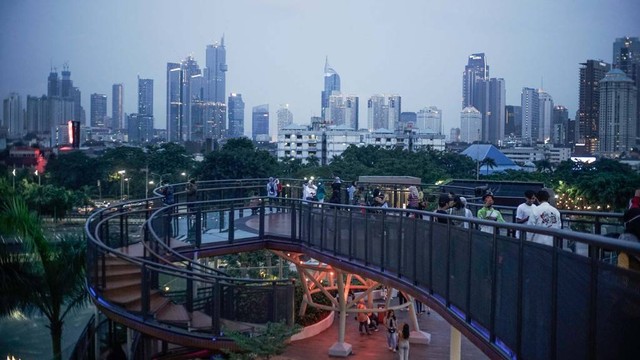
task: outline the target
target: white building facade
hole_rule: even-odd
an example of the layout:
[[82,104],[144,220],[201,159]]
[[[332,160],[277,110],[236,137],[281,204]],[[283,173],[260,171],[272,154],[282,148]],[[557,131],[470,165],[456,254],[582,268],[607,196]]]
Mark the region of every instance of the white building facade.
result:
[[482,122],[482,115],[476,108],[472,107],[465,107],[461,112],[460,140],[460,141],[468,143],[472,143],[481,140]]

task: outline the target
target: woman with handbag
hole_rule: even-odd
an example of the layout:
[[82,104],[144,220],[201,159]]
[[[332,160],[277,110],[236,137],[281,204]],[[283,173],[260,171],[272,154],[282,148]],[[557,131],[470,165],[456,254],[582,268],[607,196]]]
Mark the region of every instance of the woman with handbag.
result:
[[385,319],[385,325],[388,331],[387,334],[387,342],[389,350],[396,352],[396,348],[398,344],[397,341],[398,337],[397,330],[397,322],[394,310],[388,310]]

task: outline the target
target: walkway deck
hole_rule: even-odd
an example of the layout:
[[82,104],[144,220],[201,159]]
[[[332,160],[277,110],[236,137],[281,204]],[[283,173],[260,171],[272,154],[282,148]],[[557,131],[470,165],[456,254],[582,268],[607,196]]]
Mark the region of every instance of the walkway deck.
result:
[[[449,359],[451,326],[439,315],[432,311],[429,316],[425,313],[418,315],[418,322],[421,330],[431,334],[431,341],[430,345],[416,344],[411,344],[410,359]],[[386,343],[386,330],[382,327],[371,335],[360,335],[358,331],[358,323],[350,315],[347,321],[345,341],[352,345],[352,354],[348,358],[357,359],[397,359],[397,354],[388,350]],[[307,339],[294,342],[289,346],[284,354],[274,359],[287,360],[315,360],[336,359],[328,355],[328,350],[338,340],[338,318],[330,328],[315,336]],[[286,234],[290,232],[290,215],[285,213],[279,213],[266,215],[265,224],[265,233],[274,234]],[[461,355],[462,359],[487,359],[488,357],[463,336],[462,341]],[[235,225],[246,229],[257,231],[259,225],[259,218],[256,216],[247,218]],[[408,311],[396,311],[398,323],[409,322]],[[395,298],[392,303],[398,303]]]

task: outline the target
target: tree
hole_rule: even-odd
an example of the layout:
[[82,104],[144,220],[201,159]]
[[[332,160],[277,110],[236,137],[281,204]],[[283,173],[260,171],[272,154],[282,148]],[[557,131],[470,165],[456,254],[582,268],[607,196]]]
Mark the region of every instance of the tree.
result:
[[85,243],[79,235],[75,237],[68,235],[58,238],[54,241],[47,241],[37,216],[29,210],[24,200],[14,197],[6,202],[0,214],[0,234],[21,240],[23,246],[10,248],[4,246],[0,247],[0,291],[3,295],[0,304],[0,315],[6,315],[17,309],[27,312],[39,311],[48,318],[51,337],[54,359],[61,359],[61,345],[63,325],[67,316],[75,310],[85,305],[88,299],[84,284],[85,277],[84,268],[86,256]]
[[232,331],[226,335],[234,340],[237,346],[241,349],[240,353],[227,352],[231,357],[231,359],[253,359],[257,357],[265,359],[269,359],[274,355],[282,354],[287,347],[289,338],[300,330],[300,326],[296,324],[292,327],[287,325],[283,322],[276,323],[267,323],[265,330],[257,335],[249,337],[242,333]]
[[239,179],[258,178],[266,178],[276,175],[279,169],[279,165],[275,157],[265,150],[258,150],[249,139],[243,138],[231,139],[223,146],[221,150],[208,153],[205,158],[196,168],[194,172],[201,180]]
[[496,163],[495,159],[487,157],[480,161],[479,167],[481,168],[484,166],[486,166],[486,172],[487,176],[489,174],[489,170],[490,168],[493,169],[497,167],[497,163]]

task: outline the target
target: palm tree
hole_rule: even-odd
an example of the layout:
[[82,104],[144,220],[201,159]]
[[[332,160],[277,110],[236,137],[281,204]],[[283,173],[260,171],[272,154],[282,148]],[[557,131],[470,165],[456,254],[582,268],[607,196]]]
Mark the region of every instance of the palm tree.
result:
[[0,315],[6,315],[15,310],[21,310],[28,313],[39,311],[48,318],[54,359],[61,359],[61,341],[64,322],[68,315],[86,304],[88,298],[84,286],[85,243],[80,236],[75,237],[68,235],[52,241],[47,240],[37,215],[29,210],[24,200],[13,197],[4,204],[0,217],[0,234],[14,237],[18,246],[11,248],[4,246],[0,248],[0,291],[3,295],[0,304]]
[[486,173],[488,176],[489,172],[489,168],[491,168],[492,169],[497,167],[497,163],[496,163],[495,159],[487,157],[480,161],[480,167],[485,166],[486,166]]

